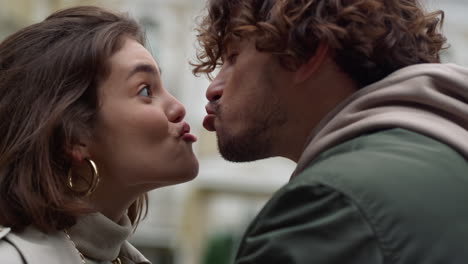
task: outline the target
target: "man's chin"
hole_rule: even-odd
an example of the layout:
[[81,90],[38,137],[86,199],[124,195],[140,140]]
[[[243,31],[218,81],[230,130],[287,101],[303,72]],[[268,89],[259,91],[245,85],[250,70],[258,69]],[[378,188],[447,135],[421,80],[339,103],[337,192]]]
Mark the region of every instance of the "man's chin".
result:
[[231,135],[222,134],[217,132],[218,149],[222,157],[226,160],[233,162],[248,162],[267,158],[271,157],[270,150],[269,152],[270,146],[267,142],[258,139],[250,135],[242,137],[235,137]]

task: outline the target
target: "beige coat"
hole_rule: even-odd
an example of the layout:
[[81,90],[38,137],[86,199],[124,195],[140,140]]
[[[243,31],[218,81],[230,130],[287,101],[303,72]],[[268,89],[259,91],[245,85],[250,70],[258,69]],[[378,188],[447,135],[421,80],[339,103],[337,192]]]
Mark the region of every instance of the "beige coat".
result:
[[[46,234],[33,227],[29,227],[19,234],[11,231],[10,228],[6,228],[0,227],[0,264],[82,264],[82,260],[75,246],[63,231],[58,231],[50,234]],[[118,254],[122,264],[151,264],[139,251],[126,241],[122,241]],[[95,225],[90,226],[100,226],[102,229],[102,216],[94,217],[91,218]],[[84,225],[79,222],[74,231],[75,233],[85,235],[87,230],[80,230]],[[91,264],[98,263],[86,259],[86,264]],[[82,241],[83,237],[79,238],[77,234],[77,244]],[[99,262],[99,264],[111,264],[108,260],[107,262]],[[96,251],[102,251],[107,249],[96,249]],[[84,222],[86,225],[90,222]],[[98,252],[102,254],[107,252]]]
[[2,228],[0,235],[0,258],[2,264],[66,264],[81,264],[82,261],[77,251],[71,242],[63,232],[57,232],[53,234],[45,234],[32,227],[30,227],[20,234],[16,234],[10,231],[10,228]]

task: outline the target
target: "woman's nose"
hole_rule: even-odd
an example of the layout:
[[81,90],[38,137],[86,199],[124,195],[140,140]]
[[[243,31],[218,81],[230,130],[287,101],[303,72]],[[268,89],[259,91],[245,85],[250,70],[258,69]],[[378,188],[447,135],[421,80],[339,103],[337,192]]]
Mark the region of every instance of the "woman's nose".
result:
[[169,95],[170,97],[170,103],[168,108],[167,109],[166,114],[170,122],[177,123],[183,120],[185,116],[186,112],[186,111],[182,103],[180,102],[175,98],[171,95]]

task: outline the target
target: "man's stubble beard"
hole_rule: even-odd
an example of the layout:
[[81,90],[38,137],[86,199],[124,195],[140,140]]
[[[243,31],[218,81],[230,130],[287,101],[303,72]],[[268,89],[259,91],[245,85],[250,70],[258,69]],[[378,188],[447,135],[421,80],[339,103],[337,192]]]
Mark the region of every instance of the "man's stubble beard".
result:
[[[241,134],[235,135],[228,129],[223,126],[217,127],[217,140],[219,151],[223,158],[229,161],[236,162],[244,162],[257,160],[271,157],[278,154],[273,152],[275,141],[273,135],[278,134],[278,131],[284,127],[287,122],[287,116],[280,106],[278,98],[268,101],[267,99],[264,104],[253,111],[247,113],[243,112],[238,115],[239,120],[247,120],[245,128]],[[218,109],[220,118],[222,118],[222,109]],[[248,118],[248,115],[255,115],[256,113],[258,116]],[[259,115],[259,113],[264,115]]]

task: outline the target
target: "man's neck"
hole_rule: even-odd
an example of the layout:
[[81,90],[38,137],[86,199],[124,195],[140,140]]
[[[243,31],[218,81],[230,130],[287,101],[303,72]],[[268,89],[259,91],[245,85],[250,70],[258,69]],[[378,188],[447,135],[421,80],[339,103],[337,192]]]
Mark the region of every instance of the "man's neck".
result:
[[302,83],[293,88],[294,93],[284,99],[288,101],[288,122],[278,140],[281,144],[281,149],[282,156],[292,160],[297,163],[307,144],[312,132],[323,118],[348,97],[358,90],[357,86],[354,81],[341,71],[335,63],[329,59],[321,66],[313,76]]

